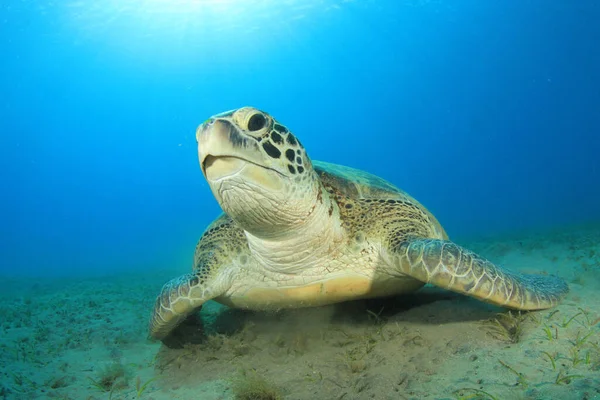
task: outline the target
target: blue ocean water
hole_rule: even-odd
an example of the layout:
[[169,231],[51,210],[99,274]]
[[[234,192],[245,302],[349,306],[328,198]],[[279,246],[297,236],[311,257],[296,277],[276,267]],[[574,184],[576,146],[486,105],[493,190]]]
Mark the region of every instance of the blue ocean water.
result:
[[204,228],[220,211],[198,167],[194,130],[210,115],[246,105],[258,106],[288,126],[303,142],[312,158],[353,166],[380,175],[413,195],[435,214],[452,237],[491,236],[511,231],[545,229],[600,221],[600,50],[600,3],[592,0],[568,1],[322,0],[254,1],[232,0],[152,0],[56,1],[4,0],[0,6],[0,130],[1,134],[0,165],[2,172],[0,274],[33,276],[90,275],[173,266],[188,268],[193,247]]

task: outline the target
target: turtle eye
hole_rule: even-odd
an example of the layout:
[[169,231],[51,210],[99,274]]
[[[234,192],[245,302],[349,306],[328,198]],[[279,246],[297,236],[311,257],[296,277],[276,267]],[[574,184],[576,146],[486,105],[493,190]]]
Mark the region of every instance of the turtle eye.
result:
[[261,130],[265,127],[267,120],[265,116],[260,113],[256,113],[252,115],[248,121],[248,125],[247,129],[252,132]]

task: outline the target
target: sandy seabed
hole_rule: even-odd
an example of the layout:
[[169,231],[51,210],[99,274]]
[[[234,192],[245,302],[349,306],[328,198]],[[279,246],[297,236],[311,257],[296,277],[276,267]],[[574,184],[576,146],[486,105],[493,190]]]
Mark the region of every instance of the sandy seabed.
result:
[[284,399],[600,399],[600,226],[459,243],[500,265],[523,272],[557,274],[568,281],[571,291],[565,301],[555,309],[521,314],[507,311],[443,290],[429,287],[411,295],[382,300],[360,301],[319,308],[262,313],[233,310],[209,301],[203,309],[197,323],[184,325],[179,336],[188,342],[172,348],[147,340],[147,323],[153,302],[164,282],[187,271],[186,267],[150,273],[85,279],[41,279],[4,277],[0,301],[0,399]]

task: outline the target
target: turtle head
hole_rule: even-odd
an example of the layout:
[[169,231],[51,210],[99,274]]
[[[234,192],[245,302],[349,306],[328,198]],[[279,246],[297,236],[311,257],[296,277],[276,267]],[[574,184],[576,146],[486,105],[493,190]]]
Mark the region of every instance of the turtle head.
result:
[[311,213],[320,189],[317,175],[300,141],[285,127],[268,114],[252,107],[246,107],[212,116],[198,127],[196,134],[201,169],[215,197],[224,211],[245,230],[258,237],[269,238],[291,232]]

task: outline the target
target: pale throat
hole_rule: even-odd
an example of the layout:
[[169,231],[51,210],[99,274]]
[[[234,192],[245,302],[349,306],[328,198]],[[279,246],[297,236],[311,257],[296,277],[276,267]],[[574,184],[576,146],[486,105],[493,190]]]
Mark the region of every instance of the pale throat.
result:
[[274,272],[294,274],[320,265],[324,259],[333,256],[343,240],[343,229],[341,225],[338,206],[328,195],[326,191],[322,190],[322,196],[315,196],[306,217],[293,226],[277,235],[272,236],[267,239],[257,237],[246,231],[249,248],[256,259],[268,270]]

